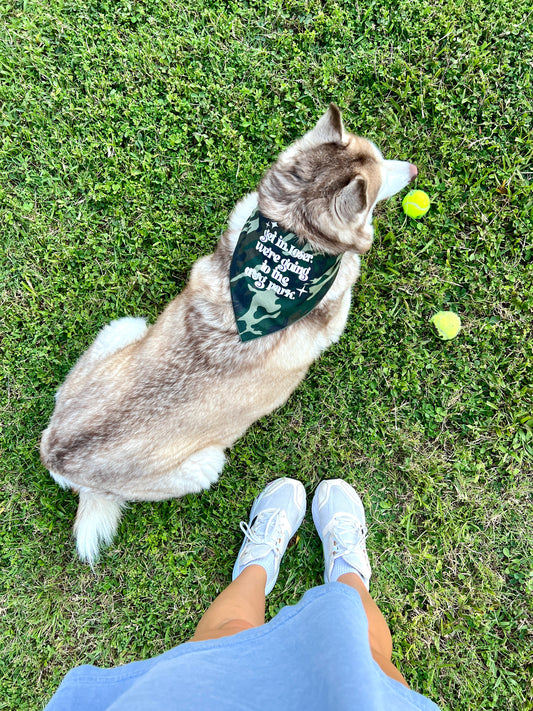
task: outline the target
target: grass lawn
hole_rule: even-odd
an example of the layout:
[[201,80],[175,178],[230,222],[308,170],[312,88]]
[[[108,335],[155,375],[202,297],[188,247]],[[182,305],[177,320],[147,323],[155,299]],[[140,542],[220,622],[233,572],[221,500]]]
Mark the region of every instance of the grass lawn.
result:
[[[313,0],[220,1],[111,0],[0,0],[0,282],[1,288],[0,709],[42,709],[69,667],[80,664],[115,665],[156,654],[188,638],[207,603],[228,583],[241,536],[238,525],[258,491],[275,476],[294,475],[305,484],[309,497],[323,477],[343,477],[358,488],[367,509],[373,594],[392,627],[396,662],[412,686],[447,710],[533,708],[532,308],[533,160],[532,104],[533,20],[528,0],[465,1],[371,0],[349,3]],[[327,351],[283,409],[257,423],[232,450],[220,482],[209,492],[163,503],[133,503],[95,573],[76,559],[70,532],[77,504],[74,494],[59,489],[39,463],[38,442],[53,408],[53,392],[102,325],[125,314],[154,318],[183,287],[194,259],[212,250],[237,199],[252,189],[280,150],[312,126],[331,100],[342,108],[346,127],[377,142],[387,157],[413,161],[419,168],[418,186],[431,194],[432,208],[422,221],[405,218],[399,195],[377,208],[375,244],[364,260],[346,333]],[[269,617],[322,581],[321,546],[308,514],[267,604]],[[441,308],[459,313],[464,326],[456,340],[441,342],[428,321]]]

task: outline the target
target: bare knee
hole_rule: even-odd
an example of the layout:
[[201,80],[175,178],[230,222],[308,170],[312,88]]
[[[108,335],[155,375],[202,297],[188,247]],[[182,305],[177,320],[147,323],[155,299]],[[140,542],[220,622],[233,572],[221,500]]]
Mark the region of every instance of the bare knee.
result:
[[255,625],[248,621],[244,619],[234,619],[226,622],[220,625],[219,629],[226,631],[227,635],[235,634],[242,631],[253,628]]
[[230,619],[215,627],[209,629],[205,629],[196,632],[190,641],[198,641],[221,638],[227,636],[231,636],[248,629],[254,628],[256,625],[244,619]]

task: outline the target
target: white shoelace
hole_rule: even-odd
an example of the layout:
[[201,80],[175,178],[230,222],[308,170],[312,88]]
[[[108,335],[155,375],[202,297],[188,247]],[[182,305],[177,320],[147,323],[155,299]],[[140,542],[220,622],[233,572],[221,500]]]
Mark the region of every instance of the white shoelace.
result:
[[240,522],[240,528],[248,542],[258,545],[266,545],[274,551],[276,558],[280,556],[282,552],[281,548],[287,533],[290,533],[290,528],[286,516],[283,511],[277,510],[272,513],[266,521],[264,520],[269,511],[264,511],[258,514],[253,523],[252,527],[247,523],[243,521]]
[[364,544],[367,533],[367,527],[359,523],[354,528],[354,518],[348,515],[337,518],[335,525],[335,533],[330,535],[332,539],[331,546],[331,555],[334,560],[347,554],[351,553],[364,552]]

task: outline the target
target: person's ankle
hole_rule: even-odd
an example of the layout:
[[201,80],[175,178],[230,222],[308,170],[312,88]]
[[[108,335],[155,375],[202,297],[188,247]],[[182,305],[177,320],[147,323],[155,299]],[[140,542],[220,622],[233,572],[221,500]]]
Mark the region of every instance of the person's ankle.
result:
[[338,577],[336,582],[340,582],[351,587],[360,593],[363,589],[365,593],[369,592],[363,580],[357,572],[354,571],[346,573],[342,574]]
[[241,580],[252,579],[260,579],[265,586],[267,580],[268,574],[266,568],[258,562],[259,563],[252,563],[243,568],[241,572],[237,577],[236,580],[241,578]]

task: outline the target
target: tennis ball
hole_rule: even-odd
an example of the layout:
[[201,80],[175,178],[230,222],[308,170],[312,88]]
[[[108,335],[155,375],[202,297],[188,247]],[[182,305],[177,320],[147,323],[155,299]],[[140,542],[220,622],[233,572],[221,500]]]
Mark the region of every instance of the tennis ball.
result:
[[428,195],[424,191],[418,190],[412,190],[403,198],[402,205],[403,209],[406,215],[414,219],[424,216],[428,212],[430,205],[430,200]]
[[461,328],[461,322],[459,317],[456,313],[449,311],[440,311],[433,316],[430,320],[437,330],[438,334],[442,340],[449,340],[454,338],[459,332]]

